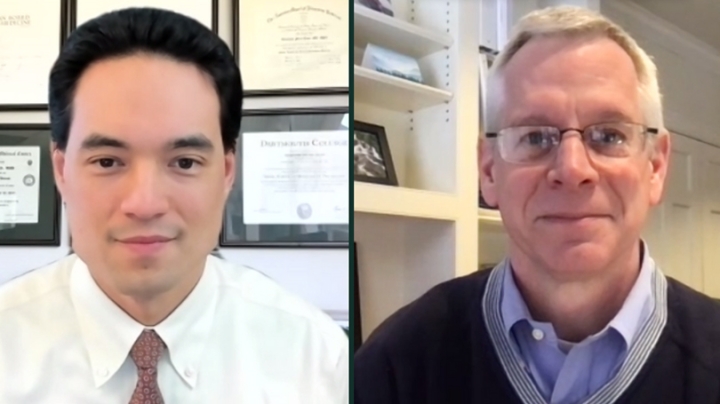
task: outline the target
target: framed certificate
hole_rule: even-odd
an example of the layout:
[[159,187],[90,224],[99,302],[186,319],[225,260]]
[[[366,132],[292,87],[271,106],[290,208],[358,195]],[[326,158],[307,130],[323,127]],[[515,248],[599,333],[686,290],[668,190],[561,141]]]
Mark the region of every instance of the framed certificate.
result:
[[186,15],[195,19],[209,28],[216,33],[218,32],[218,0],[101,0],[71,0],[71,29],[74,29],[89,20],[109,11],[131,7],[150,7],[171,10]]
[[349,16],[350,8],[347,2],[335,0],[233,0],[233,11],[234,51],[238,59],[246,95],[267,95],[348,93],[350,70],[349,60],[350,46],[349,30],[350,26]]
[[246,111],[238,144],[235,182],[225,208],[220,245],[227,247],[257,246],[274,247],[348,247],[349,233],[349,136],[347,108],[264,110]]
[[1,0],[0,8],[0,110],[47,110],[49,73],[61,49],[66,33],[67,0]]
[[33,245],[60,246],[60,197],[55,186],[50,151],[50,125],[16,125],[2,124],[0,128],[0,245]]

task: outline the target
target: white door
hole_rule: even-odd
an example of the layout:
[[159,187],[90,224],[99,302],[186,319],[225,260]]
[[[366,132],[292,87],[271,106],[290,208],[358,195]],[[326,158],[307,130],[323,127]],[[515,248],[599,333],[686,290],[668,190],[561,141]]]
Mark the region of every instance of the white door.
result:
[[653,212],[643,236],[647,241],[652,255],[664,273],[695,289],[702,291],[704,282],[702,264],[703,242],[703,213],[702,162],[703,144],[681,135],[672,134],[672,151],[663,201]]
[[713,297],[720,298],[720,148],[712,146],[704,145],[702,157],[704,199],[703,226],[703,244],[704,292]]

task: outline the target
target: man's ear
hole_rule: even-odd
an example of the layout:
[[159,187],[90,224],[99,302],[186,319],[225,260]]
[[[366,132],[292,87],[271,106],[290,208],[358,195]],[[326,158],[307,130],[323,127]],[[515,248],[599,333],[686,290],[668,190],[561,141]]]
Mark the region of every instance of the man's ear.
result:
[[495,146],[493,142],[481,136],[478,139],[478,168],[480,185],[479,184],[483,199],[490,207],[497,207],[497,193],[495,180],[493,171],[494,165],[494,148]]
[[664,193],[665,181],[669,164],[672,144],[671,143],[671,135],[667,130],[663,130],[652,143],[650,154],[650,166],[651,170],[650,181],[650,202],[653,206],[661,203]]
[[65,151],[59,149],[56,142],[51,141],[50,146],[51,158],[53,170],[53,174],[56,186],[60,194],[62,199],[64,200],[65,190],[65,183],[64,170],[66,161],[65,156]]
[[235,151],[226,151],[224,155],[224,174],[225,182],[224,180],[225,192],[225,200],[227,200],[233,187],[236,176],[236,169],[237,161]]

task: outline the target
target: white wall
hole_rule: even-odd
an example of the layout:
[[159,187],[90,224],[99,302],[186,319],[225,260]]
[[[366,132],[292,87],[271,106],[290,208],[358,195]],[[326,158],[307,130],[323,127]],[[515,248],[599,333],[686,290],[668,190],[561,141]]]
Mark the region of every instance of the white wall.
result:
[[[349,294],[348,290],[349,256],[347,249],[310,249],[222,248],[221,253],[230,261],[248,265],[261,271],[273,278],[288,289],[299,294],[340,320],[346,319],[348,308]],[[62,213],[61,247],[0,247],[0,283],[66,255],[69,249],[66,220]],[[318,97],[270,97],[246,99],[245,109],[275,108],[348,106],[348,97],[343,95]],[[0,112],[0,123],[48,123],[47,112]],[[228,44],[232,44],[232,17],[230,0],[219,0],[219,34]]]
[[[497,47],[496,40],[502,40],[514,23],[527,13],[536,9],[559,4],[578,5],[599,11],[627,30],[650,55],[658,66],[660,85],[664,98],[663,102],[666,124],[672,131],[714,145],[720,145],[720,69],[720,52],[636,4],[626,0],[482,0],[484,14],[481,43],[486,46]],[[491,20],[497,16],[505,17],[506,25],[490,26],[499,22]]]
[[666,126],[674,132],[711,144],[720,145],[720,53],[716,50],[644,9],[636,5],[623,0],[604,0],[601,4],[601,12],[626,29],[653,58],[658,67],[660,86],[662,91]]

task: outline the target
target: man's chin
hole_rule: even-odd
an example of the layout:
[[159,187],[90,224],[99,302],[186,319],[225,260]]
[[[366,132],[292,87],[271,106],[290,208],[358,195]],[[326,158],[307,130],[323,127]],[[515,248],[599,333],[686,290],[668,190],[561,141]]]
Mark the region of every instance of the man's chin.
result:
[[610,250],[608,246],[597,242],[589,241],[584,241],[559,245],[555,248],[544,250],[550,253],[545,253],[543,259],[545,262],[548,270],[552,272],[553,276],[564,278],[575,278],[579,279],[591,276],[603,270],[609,265],[612,258],[609,253]]
[[125,269],[125,273],[117,281],[118,289],[123,295],[132,296],[136,298],[141,298],[146,297],[151,298],[159,295],[171,289],[172,287],[172,282],[164,276],[164,272],[160,268],[142,269],[135,267],[130,267]]

